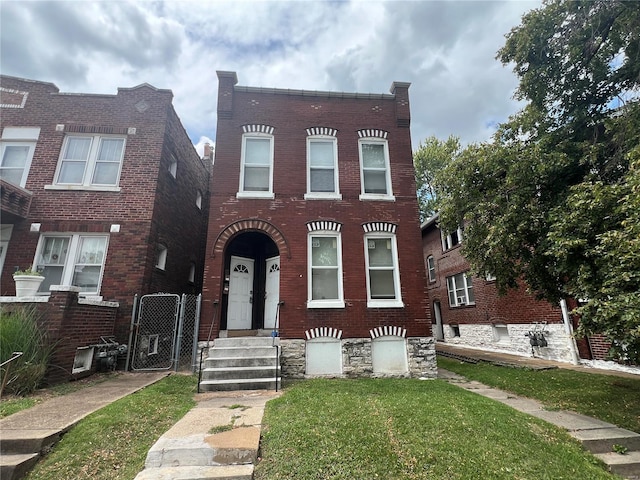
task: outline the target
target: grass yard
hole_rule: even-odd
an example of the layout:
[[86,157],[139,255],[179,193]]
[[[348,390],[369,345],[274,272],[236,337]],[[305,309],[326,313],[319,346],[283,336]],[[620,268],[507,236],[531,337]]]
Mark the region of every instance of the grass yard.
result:
[[570,410],[600,419],[630,430],[640,433],[640,378],[630,378],[611,375],[579,372],[567,369],[537,370],[496,366],[486,363],[470,364],[438,355],[438,366],[487,385],[541,401],[550,409]]
[[256,469],[255,480],[296,479],[385,479],[529,479],[580,480],[617,478],[607,473],[602,465],[564,431],[484,397],[466,391],[440,380],[379,379],[343,380],[316,379],[297,383],[285,390],[283,396],[268,403],[263,421],[262,457]]
[[148,450],[162,434],[172,426],[195,405],[194,396],[197,386],[197,376],[188,375],[172,375],[154,384],[109,405],[92,414],[81,421],[64,436],[54,447],[52,451],[41,460],[26,478],[30,480],[88,479],[97,480],[132,480],[143,468]]

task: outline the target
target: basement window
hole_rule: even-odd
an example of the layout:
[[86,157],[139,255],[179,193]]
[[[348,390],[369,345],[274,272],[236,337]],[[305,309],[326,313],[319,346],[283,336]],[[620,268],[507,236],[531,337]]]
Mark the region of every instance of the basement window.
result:
[[510,343],[510,339],[508,331],[508,328],[506,324],[494,324],[493,329],[494,341],[498,343],[506,343],[506,344]]
[[91,369],[94,352],[94,347],[79,347],[76,351],[72,370],[72,374],[80,373]]
[[451,324],[450,327],[452,336],[455,337],[460,337],[460,328],[458,324]]

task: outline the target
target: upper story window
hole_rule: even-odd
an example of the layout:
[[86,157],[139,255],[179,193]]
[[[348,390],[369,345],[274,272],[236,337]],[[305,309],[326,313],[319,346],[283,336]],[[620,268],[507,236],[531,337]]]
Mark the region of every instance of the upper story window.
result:
[[173,154],[172,154],[170,158],[170,162],[168,170],[174,179],[175,178],[177,177],[177,168],[178,164],[177,160]]
[[188,282],[191,283],[195,283],[196,269],[196,265],[193,261],[192,263],[191,261],[188,276]]
[[202,192],[199,190],[197,190],[196,195],[196,199],[195,203],[198,209],[202,210]]
[[55,180],[56,185],[87,188],[117,187],[123,159],[125,146],[125,137],[120,137],[95,135],[91,136],[67,135],[64,141]]
[[359,149],[361,176],[361,200],[394,200],[392,189],[387,138],[387,132],[376,130],[366,130],[357,132],[361,137],[359,140]]
[[102,235],[67,234],[47,234],[40,237],[36,258],[36,268],[42,272],[45,278],[40,287],[39,292],[49,292],[51,285],[63,285],[79,287],[84,294],[99,294],[106,256],[108,241],[108,236]]
[[465,273],[460,273],[456,275],[447,277],[447,284],[450,307],[455,307],[467,305],[475,305],[475,300],[473,291],[472,278]]
[[364,240],[366,268],[367,272],[366,279],[368,297],[367,307],[404,307],[401,296],[396,237],[396,225],[387,223],[376,222],[363,225],[365,232]]
[[274,198],[273,191],[273,166],[274,146],[273,127],[261,125],[247,125],[243,127],[245,132],[242,139],[240,185],[237,197],[260,198]]
[[341,224],[334,222],[310,222],[308,226],[309,231],[308,240],[308,267],[309,271],[308,294],[307,308],[344,308],[341,244]]
[[339,191],[339,181],[337,159],[337,140],[334,135],[338,132],[334,129],[319,127],[307,129],[307,192],[305,196],[306,199],[337,199],[341,198]]
[[166,266],[167,254],[168,248],[163,244],[158,243],[156,250],[156,260],[155,267],[161,270],[165,270]]
[[40,131],[40,127],[7,127],[3,129],[2,136],[0,143],[0,177],[1,179],[24,188],[25,186],[36,144]]
[[427,259],[428,278],[430,283],[432,283],[436,281],[436,273],[435,260],[434,258],[431,254]]
[[462,243],[462,236],[463,232],[460,226],[456,231],[446,235],[441,230],[441,235],[442,247],[443,251],[448,250]]

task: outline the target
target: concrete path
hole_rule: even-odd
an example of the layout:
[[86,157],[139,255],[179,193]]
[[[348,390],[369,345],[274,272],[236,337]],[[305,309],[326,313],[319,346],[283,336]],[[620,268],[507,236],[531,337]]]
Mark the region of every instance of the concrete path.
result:
[[[519,396],[496,389],[475,381],[471,381],[455,373],[438,368],[438,377],[467,390],[503,403],[515,409],[541,419],[566,430],[573,437],[582,443],[585,449],[592,453],[606,464],[610,471],[630,480],[640,480],[640,434],[624,429],[603,421],[573,412],[558,410],[546,410],[542,403],[535,400]],[[629,450],[624,454],[615,453],[614,446],[621,446]],[[501,355],[494,363],[505,364],[505,358]],[[490,356],[483,352],[483,361],[491,362]],[[599,372],[609,374],[608,370]],[[542,363],[539,367],[546,367]],[[471,355],[472,351],[466,354]]]
[[169,374],[167,372],[139,373],[126,373],[120,372],[115,377],[69,394],[49,399],[26,410],[21,411],[0,420],[0,479],[7,480],[21,478],[36,462],[41,453],[47,451],[66,432],[82,419],[92,413],[115,401],[154,383]]
[[135,480],[176,480],[180,479],[203,480],[207,479],[244,480],[251,480],[258,455],[262,419],[266,402],[279,396],[280,392],[261,390],[251,391],[209,392],[196,395],[197,405],[191,410],[157,441],[148,452],[144,470],[137,475]]

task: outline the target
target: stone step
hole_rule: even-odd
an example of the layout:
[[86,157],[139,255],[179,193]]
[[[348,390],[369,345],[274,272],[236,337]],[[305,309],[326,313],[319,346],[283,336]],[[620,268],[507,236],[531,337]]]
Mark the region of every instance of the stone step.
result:
[[[276,380],[274,376],[269,378],[259,379],[244,379],[222,380],[208,380],[200,382],[200,391],[223,391],[246,390],[262,390],[267,389],[276,390]],[[278,388],[280,385],[280,379],[278,379]]]
[[19,430],[3,429],[0,439],[0,454],[26,454],[37,453],[47,448],[57,442],[60,438],[60,433],[58,430],[46,429],[39,430],[35,429],[25,430]]
[[254,367],[270,366],[274,368],[276,364],[276,359],[274,355],[264,357],[229,357],[207,358],[204,363],[204,368],[214,368],[237,367],[249,367],[256,366]]
[[625,447],[630,451],[640,451],[640,434],[625,429],[614,427],[616,428],[604,428],[580,430],[570,431],[569,433],[575,438],[582,442],[585,448],[593,453],[604,453],[613,452],[613,445],[620,445]]
[[265,337],[231,337],[229,338],[218,338],[214,340],[214,347],[273,347],[274,343],[279,346],[279,338]]
[[135,478],[135,480],[213,480],[217,479],[224,480],[252,480],[253,477],[254,465],[221,465],[219,466],[196,466],[168,467],[144,469]]
[[[236,367],[214,368],[207,368],[202,371],[202,379],[206,381],[206,380],[257,379],[267,378],[275,376],[275,365],[270,366],[254,367]],[[277,368],[278,372],[281,368]]]
[[6,454],[0,454],[0,479],[5,480],[16,480],[24,477],[29,470],[35,465],[39,457],[39,453],[19,454]]
[[604,462],[608,467],[611,472],[630,479],[636,479],[640,478],[640,451],[630,451],[624,454],[620,454],[613,452],[595,454],[595,456]]
[[209,350],[208,355],[209,358],[229,358],[236,357],[234,358],[257,357],[270,357],[275,358],[276,352],[276,348],[268,346],[256,346],[254,347],[245,346],[241,347],[215,347]]

